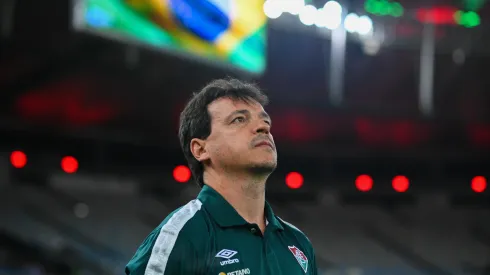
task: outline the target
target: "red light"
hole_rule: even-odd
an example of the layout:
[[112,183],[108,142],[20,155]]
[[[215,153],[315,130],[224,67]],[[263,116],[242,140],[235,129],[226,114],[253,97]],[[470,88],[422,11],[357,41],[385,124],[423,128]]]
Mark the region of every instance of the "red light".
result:
[[409,181],[407,177],[400,175],[395,177],[394,177],[392,181],[392,185],[395,191],[400,192],[405,192],[408,190],[409,186]]
[[191,172],[189,168],[187,166],[183,165],[180,165],[173,169],[173,176],[176,181],[182,183],[184,183],[190,180],[191,176]]
[[67,173],[72,174],[70,173],[75,173],[78,169],[78,163],[77,159],[71,156],[66,156],[62,158],[61,165],[62,170]]
[[420,22],[425,23],[430,23],[438,25],[455,24],[454,18],[454,14],[457,12],[456,8],[448,6],[440,6],[434,7],[429,9],[421,8],[416,11],[416,17]]
[[355,183],[356,186],[359,191],[366,192],[371,190],[373,185],[373,181],[371,177],[368,175],[361,175],[356,178]]
[[296,172],[290,172],[286,177],[286,184],[289,188],[293,189],[297,189],[301,187],[302,186],[304,182],[304,178],[303,177],[300,173]]
[[471,183],[471,187],[473,191],[479,193],[484,192],[487,186],[487,181],[485,177],[481,176],[477,176],[473,178]]
[[21,151],[15,151],[11,153],[10,160],[13,167],[18,168],[22,168],[26,165],[27,161],[27,158],[25,154]]

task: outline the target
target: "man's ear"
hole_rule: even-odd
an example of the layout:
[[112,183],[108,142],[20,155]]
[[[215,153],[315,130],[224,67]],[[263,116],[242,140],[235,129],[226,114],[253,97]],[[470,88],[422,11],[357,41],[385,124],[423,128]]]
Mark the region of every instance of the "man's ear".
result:
[[190,148],[191,152],[196,159],[200,162],[202,162],[209,159],[209,155],[206,149],[205,150],[206,141],[201,139],[195,138],[193,138],[190,143]]

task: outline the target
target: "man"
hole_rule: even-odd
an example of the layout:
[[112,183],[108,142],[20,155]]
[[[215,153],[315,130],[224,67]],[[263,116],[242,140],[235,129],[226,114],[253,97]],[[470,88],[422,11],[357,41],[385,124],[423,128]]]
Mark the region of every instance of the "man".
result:
[[262,107],[267,104],[268,98],[255,86],[233,79],[213,81],[191,99],[181,114],[179,134],[180,142],[187,161],[195,179],[202,189],[198,197],[172,213],[147,237],[126,267],[126,274],[137,275],[201,274],[226,275],[258,274],[269,275],[317,274],[314,251],[308,239],[299,229],[275,216],[270,206],[265,200],[265,186],[268,176],[275,170],[277,163],[277,153],[271,132],[271,119]]

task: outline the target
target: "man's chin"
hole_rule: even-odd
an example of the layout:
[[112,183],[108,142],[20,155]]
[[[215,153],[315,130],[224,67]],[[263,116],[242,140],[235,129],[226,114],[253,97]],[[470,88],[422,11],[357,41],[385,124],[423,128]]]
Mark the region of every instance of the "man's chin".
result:
[[256,164],[250,167],[250,171],[254,174],[259,175],[270,175],[276,169],[277,165],[277,163],[275,162],[271,162],[267,163],[262,163]]

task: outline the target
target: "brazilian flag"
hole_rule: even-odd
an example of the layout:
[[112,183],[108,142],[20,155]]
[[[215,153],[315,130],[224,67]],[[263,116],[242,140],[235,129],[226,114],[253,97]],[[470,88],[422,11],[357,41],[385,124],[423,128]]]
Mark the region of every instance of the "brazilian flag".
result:
[[168,49],[188,54],[224,64],[230,64],[245,71],[260,74],[265,70],[266,64],[265,50],[266,46],[266,17],[263,12],[263,0],[79,0],[78,13],[81,17],[79,27],[107,35],[135,40],[156,47]]

